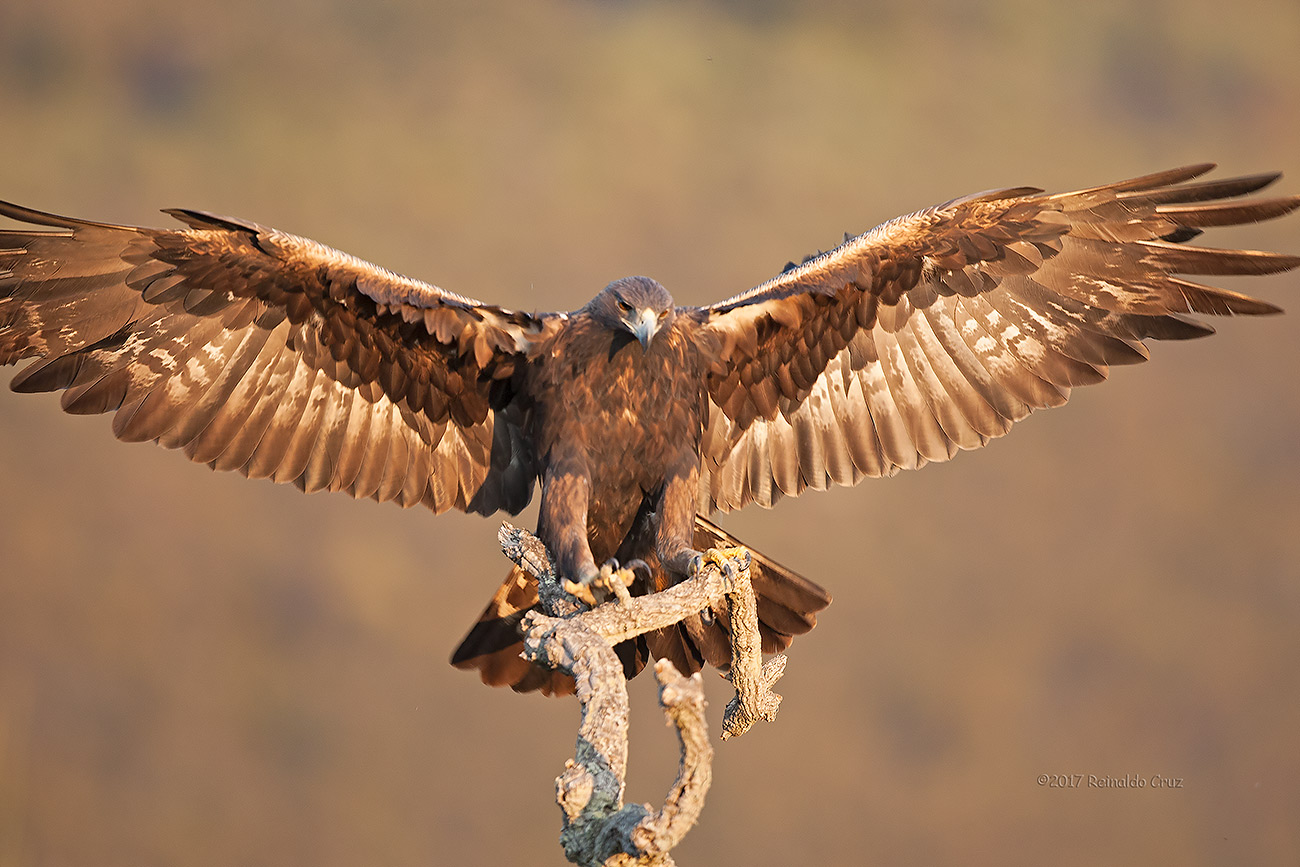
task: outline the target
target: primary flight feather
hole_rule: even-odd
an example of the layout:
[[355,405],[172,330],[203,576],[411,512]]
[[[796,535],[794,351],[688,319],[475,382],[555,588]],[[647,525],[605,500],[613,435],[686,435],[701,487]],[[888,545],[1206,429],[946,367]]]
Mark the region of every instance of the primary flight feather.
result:
[[[639,593],[663,589],[693,571],[704,548],[735,543],[708,515],[940,461],[985,444],[1037,408],[1065,403],[1073,386],[1101,381],[1112,366],[1146,359],[1145,340],[1199,337],[1213,330],[1192,316],[1277,313],[1269,303],[1196,281],[1196,277],[1280,272],[1300,265],[1300,256],[1188,245],[1204,228],[1270,219],[1300,208],[1300,197],[1254,197],[1276,174],[1195,182],[1213,166],[1197,165],[1060,195],[1023,187],[969,196],[887,222],[728,300],[704,307],[677,307],[666,289],[646,276],[618,279],[572,313],[523,313],[476,301],[388,271],[317,243],[249,222],[188,210],[169,210],[186,228],[149,229],[76,220],[0,202],[0,214],[30,227],[0,230],[0,365],[35,358],[10,384],[16,392],[63,391],[62,406],[72,413],[112,413],[115,436],[180,449],[193,460],[254,477],[445,511],[518,513],[542,483],[538,531],[565,578],[589,582],[607,559],[638,563]],[[534,578],[513,569],[452,659],[492,683],[559,693],[573,688],[567,677],[532,667],[518,657],[517,621],[537,600]],[[765,650],[777,651],[811,628],[830,598],[819,586],[758,554],[753,570]],[[724,616],[703,615],[619,648],[629,676],[651,655],[670,658],[685,671],[730,663]]]

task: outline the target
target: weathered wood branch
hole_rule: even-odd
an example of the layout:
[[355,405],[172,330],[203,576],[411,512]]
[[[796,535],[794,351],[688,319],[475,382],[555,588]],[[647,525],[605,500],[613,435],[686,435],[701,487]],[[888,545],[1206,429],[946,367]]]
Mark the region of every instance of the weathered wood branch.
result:
[[[732,662],[729,675],[737,694],[725,709],[722,739],[744,734],[757,720],[774,721],[781,701],[781,696],[772,691],[772,686],[784,672],[786,661],[785,655],[777,655],[763,666],[761,651],[761,638],[757,628],[757,601],[748,577],[749,554],[745,555],[745,580],[725,595],[730,613]],[[734,628],[736,623],[753,625],[754,629]]]
[[713,552],[695,576],[664,591],[631,599],[616,576],[604,575],[614,600],[591,608],[565,593],[546,547],[528,532],[503,523],[499,537],[506,556],[538,577],[542,613],[532,612],[522,623],[526,659],[573,675],[582,711],[575,754],[557,780],[557,800],[565,817],[560,839],[569,861],[582,865],[672,865],[669,852],[696,822],[711,780],[712,751],[705,722],[703,684],[699,674],[684,678],[666,659],[655,664],[661,703],[678,732],[682,758],[678,776],[661,809],[624,804],[629,704],[622,665],[612,646],[638,635],[674,624],[710,606],[728,611],[733,660],[730,676],[737,693],[724,716],[724,738],[745,733],[757,719],[774,719],[781,698],[770,691],[784,667],[784,656],[762,665],[755,596],[749,578],[749,556],[744,550]]
[[504,554],[516,564],[538,578],[538,593],[543,610],[552,616],[564,616],[584,610],[580,602],[564,592],[555,570],[554,561],[544,544],[534,535],[503,521],[498,533],[498,539]]
[[712,747],[709,741],[704,712],[706,704],[700,672],[688,677],[681,676],[670,660],[662,659],[655,663],[655,673],[659,686],[660,702],[677,731],[681,750],[681,761],[677,778],[665,800],[663,809],[643,818],[632,831],[632,841],[641,851],[651,855],[664,855],[680,841],[695,823],[703,807],[704,797],[712,781]]

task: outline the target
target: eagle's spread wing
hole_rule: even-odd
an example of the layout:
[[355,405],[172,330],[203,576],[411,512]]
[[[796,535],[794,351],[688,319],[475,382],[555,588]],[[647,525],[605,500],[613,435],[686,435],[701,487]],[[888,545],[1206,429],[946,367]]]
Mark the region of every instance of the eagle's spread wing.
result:
[[536,473],[530,448],[523,438],[525,408],[515,398],[516,373],[536,345],[563,317],[532,316],[487,305],[392,273],[312,241],[246,222],[190,211],[169,211],[189,228],[169,230],[117,226],[67,219],[0,202],[0,215],[43,228],[0,229],[0,364],[38,358],[11,382],[15,391],[63,391],[62,406],[71,413],[115,412],[113,431],[123,441],[156,441],[214,467],[295,484],[306,491],[343,490],[355,496],[432,508],[516,512],[528,502]]
[[1047,196],[1032,188],[974,195],[894,220],[786,271],[757,288],[698,312],[719,341],[721,356],[708,381],[712,410],[702,449],[701,509],[733,510],[753,501],[768,506],[781,497],[950,459],[960,449],[977,449],[1035,409],[1065,403],[1073,386],[1102,381],[1111,365],[1145,360],[1144,338],[1183,339],[1211,333],[1213,329],[1182,314],[1265,314],[1278,308],[1241,294],[1192,282],[1181,275],[1263,274],[1294,268],[1300,256],[1185,246],[1203,227],[1238,224],[1276,217],[1300,207],[1300,197],[1234,200],[1268,185],[1276,174],[1187,184],[1213,167],[1197,165],[1082,191]]

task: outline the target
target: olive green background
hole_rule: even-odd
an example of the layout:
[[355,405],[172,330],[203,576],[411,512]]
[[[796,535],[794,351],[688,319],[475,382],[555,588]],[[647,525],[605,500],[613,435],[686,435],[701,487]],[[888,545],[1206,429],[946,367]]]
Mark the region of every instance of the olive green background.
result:
[[[898,214],[995,185],[1078,187],[1211,158],[1232,172],[1286,169],[1280,190],[1300,193],[1300,5],[1281,2],[1047,3],[662,2],[368,3],[5,0],[0,10],[0,198],[107,221],[161,224],[160,206],[194,206],[277,225],[473,297],[524,308],[573,309],[617,276],[649,273],[688,305],[718,299],[767,279],[785,263]],[[1300,833],[1300,315],[1225,322],[1208,341],[1153,347],[1153,359],[953,463],[724,518],[741,538],[830,587],[837,600],[792,652],[779,721],[719,747],[704,817],[677,852],[682,865],[851,864],[1295,864]],[[490,690],[445,661],[506,570],[491,520],[396,509],[216,474],[155,447],[115,444],[105,419],[64,417],[54,398],[0,394],[0,866],[562,864],[552,780],[573,748],[576,703]],[[630,799],[659,800],[677,759],[646,677],[634,681]],[[1300,218],[1207,237],[1206,242],[1300,251]],[[1300,277],[1286,275],[1233,284],[1300,312]],[[1141,777],[1144,788],[1092,788],[1087,777]],[[1039,786],[1042,774],[1084,775],[1078,789]],[[709,675],[714,727],[728,692]],[[1172,791],[1149,784],[1153,775],[1184,780]]]

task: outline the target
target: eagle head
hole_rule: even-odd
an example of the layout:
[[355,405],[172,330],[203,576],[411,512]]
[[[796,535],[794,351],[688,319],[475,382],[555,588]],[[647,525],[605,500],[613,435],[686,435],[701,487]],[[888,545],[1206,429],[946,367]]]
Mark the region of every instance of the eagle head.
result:
[[605,287],[585,308],[600,323],[615,332],[628,332],[640,342],[643,350],[647,352],[655,335],[670,326],[676,314],[672,297],[664,287],[653,279],[642,276],[633,276],[616,280]]

